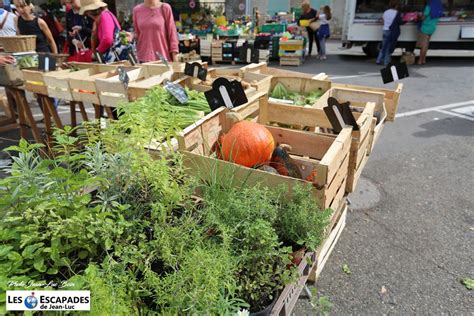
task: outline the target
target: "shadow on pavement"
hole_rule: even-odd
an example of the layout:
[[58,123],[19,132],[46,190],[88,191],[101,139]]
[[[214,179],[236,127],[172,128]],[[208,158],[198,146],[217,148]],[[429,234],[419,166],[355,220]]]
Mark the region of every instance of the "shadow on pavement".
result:
[[430,138],[435,137],[441,135],[464,136],[474,136],[474,122],[470,121],[466,119],[454,117],[443,118],[445,119],[434,120],[429,122],[421,125],[419,127],[425,130],[413,133],[413,136],[421,138]]

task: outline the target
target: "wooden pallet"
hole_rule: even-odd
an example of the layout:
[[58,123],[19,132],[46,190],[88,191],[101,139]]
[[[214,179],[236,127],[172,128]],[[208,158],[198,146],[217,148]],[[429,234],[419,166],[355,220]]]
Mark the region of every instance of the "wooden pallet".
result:
[[[309,132],[299,131],[270,126],[266,126],[273,136],[277,144],[289,144],[292,148],[291,155],[302,172],[303,179],[310,175],[315,169],[317,173],[316,178],[317,185],[313,187],[313,194],[317,203],[323,208],[337,209],[343,200],[347,178],[352,127],[346,127],[338,136],[326,135],[321,135]],[[229,162],[212,158],[213,146],[221,134],[227,132],[234,123],[229,117],[229,111],[222,107],[186,129],[177,137],[179,146],[184,155],[184,163],[190,173],[196,176],[205,178],[211,176],[218,169],[220,176],[233,175],[235,185],[253,185],[259,183],[272,187],[280,185],[286,185],[290,195],[292,187],[298,184],[307,184],[307,181],[274,174],[255,169],[248,168]]]
[[295,284],[290,284],[283,289],[274,306],[269,315],[290,316],[296,304],[303,289],[308,281],[314,282],[319,276],[327,261],[345,226],[345,222],[347,211],[346,203],[343,203],[339,209],[333,213],[330,224],[328,226],[326,237],[320,247],[314,252],[305,253],[305,256],[298,267],[299,279]]

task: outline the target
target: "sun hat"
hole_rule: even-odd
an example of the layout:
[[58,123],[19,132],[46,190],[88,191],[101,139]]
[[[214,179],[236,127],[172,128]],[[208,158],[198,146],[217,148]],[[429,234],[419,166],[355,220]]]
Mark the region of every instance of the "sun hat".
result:
[[104,7],[108,6],[107,5],[106,3],[99,0],[80,0],[80,10],[79,14],[82,15],[87,11],[91,11]]

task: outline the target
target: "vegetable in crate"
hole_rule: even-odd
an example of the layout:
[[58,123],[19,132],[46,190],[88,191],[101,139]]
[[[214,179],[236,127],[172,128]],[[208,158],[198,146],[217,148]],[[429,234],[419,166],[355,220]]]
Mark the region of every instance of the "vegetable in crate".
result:
[[271,94],[271,97],[278,99],[282,99],[284,100],[288,99],[289,95],[289,94],[286,88],[283,84],[279,83],[277,83],[274,88]]
[[260,124],[248,121],[241,121],[232,126],[232,127],[227,134],[221,136],[217,143],[219,147],[217,153],[219,158],[241,165],[248,167],[253,167],[269,161],[275,146],[275,143],[272,135],[267,128]]
[[314,91],[308,94],[303,94],[296,92],[289,92],[285,86],[281,83],[277,83],[272,91],[271,96],[273,98],[283,100],[289,100],[293,101],[295,105],[301,106],[314,105],[318,99],[322,96],[322,91]]
[[280,175],[282,175],[300,179],[302,178],[301,172],[298,167],[288,153],[284,146],[277,146],[273,152],[271,162],[271,166],[277,170]]
[[27,55],[25,56],[19,56],[15,57],[18,65],[20,69],[33,68],[38,67],[38,61],[37,56]]

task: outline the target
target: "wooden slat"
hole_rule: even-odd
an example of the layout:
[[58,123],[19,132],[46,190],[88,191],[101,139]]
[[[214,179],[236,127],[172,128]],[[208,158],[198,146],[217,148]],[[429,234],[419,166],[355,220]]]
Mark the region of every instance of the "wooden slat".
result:
[[334,83],[333,87],[349,88],[350,89],[366,91],[384,93],[385,95],[385,104],[387,112],[387,121],[393,122],[395,120],[395,116],[397,112],[400,96],[403,89],[403,84],[398,84],[396,89],[394,90],[387,89],[362,86]]
[[319,175],[317,176],[317,180],[319,184],[324,183],[330,183],[333,178],[337,172],[338,169],[344,160],[350,149],[350,145],[351,137],[352,127],[345,127],[340,133],[337,137],[335,141],[321,160],[320,164],[328,166],[328,172],[325,179],[319,179]]
[[353,173],[349,174],[347,181],[346,192],[354,192],[357,186],[358,181],[366,165],[369,158],[369,156],[365,155],[367,156],[362,157],[362,160],[358,168]]
[[324,243],[318,255],[318,264],[317,269],[315,275],[317,279],[319,277],[326,263],[343,231],[345,227],[346,223],[347,211],[347,206],[342,213],[337,225],[332,231],[328,238]]
[[[292,147],[292,153],[301,156],[306,156],[320,160],[322,160],[331,148],[334,143],[335,143],[336,137],[330,136],[324,136],[316,133],[294,130],[270,126],[266,127],[272,134],[276,143],[279,144],[290,144]],[[335,147],[333,150],[336,151]]]
[[346,156],[333,178],[330,184],[327,185],[325,190],[324,197],[324,203],[323,207],[327,208],[332,207],[333,209],[337,208],[340,199],[343,195],[345,191],[346,181],[348,174],[349,157]]

